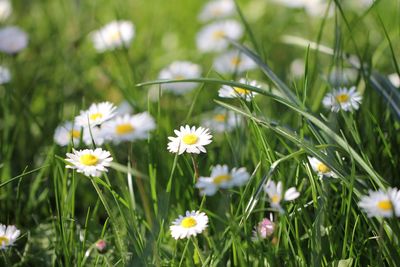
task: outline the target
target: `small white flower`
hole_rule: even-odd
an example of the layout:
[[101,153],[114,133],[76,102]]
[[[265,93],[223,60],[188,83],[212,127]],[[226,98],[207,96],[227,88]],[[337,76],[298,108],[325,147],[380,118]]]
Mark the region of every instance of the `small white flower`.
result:
[[54,136],[54,140],[58,145],[62,146],[66,146],[72,141],[74,145],[79,144],[81,135],[81,127],[74,126],[72,122],[67,121],[61,125],[58,126],[55,131]]
[[327,108],[334,112],[338,112],[341,110],[345,111],[349,111],[358,110],[359,107],[362,100],[362,96],[357,92],[355,87],[351,87],[350,89],[345,88],[341,88],[333,90],[333,92],[329,93],[324,97],[323,101],[323,105]]
[[17,229],[14,225],[10,225],[6,226],[7,225],[0,224],[0,241],[1,249],[3,249],[3,250],[10,246],[12,246],[20,234],[20,230]]
[[71,164],[67,165],[66,164],[66,168],[76,169],[78,173],[82,173],[86,176],[100,176],[102,172],[107,172],[106,167],[109,167],[111,162],[113,159],[108,151],[98,148],[94,150],[90,149],[78,150],[73,149],[73,153],[66,153],[67,157],[65,160]]
[[241,118],[238,116],[232,111],[218,108],[218,109],[214,110],[211,118],[208,117],[202,120],[202,125],[203,125],[208,128],[214,132],[222,133],[223,132],[227,131],[227,132],[231,131],[235,128],[240,124]]
[[109,50],[113,50],[117,48],[124,47],[128,47],[133,39],[135,35],[135,28],[132,22],[128,21],[112,21],[100,29],[95,31],[90,34],[93,44],[95,48],[98,52],[103,52]]
[[188,125],[184,126],[181,126],[179,131],[174,129],[174,131],[177,137],[167,137],[170,141],[168,144],[168,150],[173,153],[181,154],[185,152],[190,153],[200,154],[201,152],[206,153],[204,146],[209,144],[213,141],[211,140],[212,136],[209,132],[209,129],[201,127],[197,128],[197,130],[195,126],[191,127]]
[[265,184],[264,190],[267,194],[268,195],[271,207],[283,212],[283,210],[281,206],[281,200],[290,201],[297,199],[298,198],[300,194],[296,189],[295,187],[292,187],[283,192],[283,188],[282,182],[279,181],[276,185],[275,181],[269,180],[266,185]]
[[395,216],[400,217],[400,191],[396,188],[390,188],[386,191],[381,190],[377,191],[369,191],[369,195],[367,197],[366,195],[362,196],[358,205],[367,213],[368,217],[391,217]]
[[[219,89],[218,93],[219,97],[226,98],[242,98],[249,102],[254,98],[254,96],[258,94],[258,93],[245,89],[238,87],[232,87],[228,85],[224,85]],[[244,78],[239,79],[239,83],[252,86],[255,87],[260,88],[260,86],[257,81],[252,80],[248,80]]]
[[155,129],[156,125],[152,116],[146,112],[133,115],[126,114],[123,116],[119,116],[105,123],[101,128],[104,129],[107,139],[111,140],[115,143],[119,143],[125,141],[132,141],[140,139],[144,139],[148,138],[149,132],[154,129]]
[[197,47],[201,52],[212,52],[210,51],[218,52],[222,51],[228,47],[229,42],[226,38],[230,39],[237,40],[241,38],[243,34],[243,28],[240,23],[234,20],[227,20],[223,21],[219,21],[205,26],[201,29],[197,35],[196,39]]
[[218,19],[225,18],[231,16],[235,14],[235,6],[234,1],[230,0],[213,0],[205,4],[198,17],[199,21],[204,22],[209,21],[214,19]]
[[245,71],[251,70],[256,68],[257,66],[252,59],[236,50],[231,50],[221,55],[214,59],[213,66],[217,72],[224,73],[235,73],[233,72],[241,73]]
[[124,100],[118,106],[115,111],[116,115],[122,116],[123,115],[128,114],[132,114],[133,110],[133,109],[130,103],[129,102]]
[[[178,80],[195,78],[199,78],[201,74],[201,68],[199,65],[186,61],[175,61],[168,66],[161,70],[159,75],[159,79]],[[197,83],[183,82],[177,83],[170,83],[162,84],[163,89],[174,93],[179,95],[184,94],[191,91],[199,85]]]
[[[318,16],[320,17],[324,15],[329,3],[327,1],[323,0],[273,0],[276,2],[290,8],[304,8],[309,15],[314,16]],[[328,12],[328,16],[332,16],[333,14],[333,6],[331,5],[329,10]]]
[[290,72],[291,76],[295,79],[299,79],[303,77],[305,72],[305,63],[303,59],[296,59],[292,61],[290,65]]
[[195,186],[200,189],[200,194],[205,195],[214,195],[220,187],[221,188],[226,189],[231,188],[235,186],[241,186],[245,184],[248,180],[251,177],[244,167],[240,168],[233,168],[230,172],[227,165],[217,165],[212,168],[210,177],[199,177],[198,181]]
[[208,224],[208,216],[204,212],[196,211],[187,211],[185,216],[180,215],[172,224],[170,227],[171,234],[174,239],[179,239],[188,238],[192,236],[196,236],[196,235],[201,233],[207,228]]
[[264,218],[263,220],[258,223],[256,227],[254,227],[252,241],[259,241],[265,239],[269,237],[274,233],[275,229],[275,225],[273,221],[267,218]]
[[8,68],[4,67],[5,66],[0,66],[0,85],[3,84],[10,82],[11,78],[11,74]]
[[322,176],[337,178],[336,174],[326,165],[315,157],[308,157],[308,159],[313,170],[321,177],[324,177]]
[[8,27],[1,28],[0,31],[0,51],[9,54],[13,54],[17,53],[27,47],[28,41],[28,35],[22,30],[18,27],[14,26],[6,26]]
[[400,86],[400,77],[397,73],[393,73],[393,74],[388,75],[388,78],[393,85],[394,86],[397,88],[399,88]]
[[81,111],[79,115],[75,118],[75,122],[77,126],[88,127],[88,126],[92,127],[95,126],[100,125],[104,122],[114,117],[116,108],[112,103],[108,102],[102,102],[100,103],[94,103],[90,106],[88,110]]
[[4,21],[11,15],[12,11],[12,6],[10,1],[8,0],[0,0],[0,22]]

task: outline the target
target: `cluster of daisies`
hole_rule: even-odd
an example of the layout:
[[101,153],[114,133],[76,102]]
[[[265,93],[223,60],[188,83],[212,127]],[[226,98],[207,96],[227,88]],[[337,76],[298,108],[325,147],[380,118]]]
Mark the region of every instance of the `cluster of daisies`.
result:
[[[118,108],[109,102],[103,102],[101,103],[94,103],[86,110],[82,110],[79,115],[75,117],[74,121],[68,121],[57,127],[54,135],[54,139],[57,144],[64,146],[72,144],[73,147],[79,146],[81,141],[87,146],[100,146],[107,142],[118,144],[122,142],[131,142],[148,138],[149,134],[156,126],[154,119],[149,113],[145,112],[132,115],[130,110],[126,105],[122,105]],[[95,149],[89,149],[77,150],[73,149],[73,153],[67,153],[67,168],[75,169],[79,172],[87,176],[100,176],[102,172],[107,171],[106,167],[109,167],[112,160],[111,153],[100,148]]]

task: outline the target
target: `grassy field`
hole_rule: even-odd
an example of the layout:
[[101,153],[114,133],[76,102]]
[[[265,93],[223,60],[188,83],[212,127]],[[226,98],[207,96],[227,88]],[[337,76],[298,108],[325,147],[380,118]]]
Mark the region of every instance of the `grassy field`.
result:
[[[12,12],[2,11],[0,0],[0,65],[9,69],[10,80],[3,83],[0,68],[0,224],[16,227],[20,231],[12,237],[0,226],[0,266],[362,266],[400,266],[400,260],[400,174],[400,93],[394,77],[400,76],[400,2],[391,0],[364,1],[360,0],[309,1],[257,0],[223,0],[233,8],[228,17],[201,21],[199,15],[207,2],[190,0],[84,1],[74,0],[11,1]],[[134,25],[133,37],[122,45],[97,51],[93,42],[93,33],[114,20],[128,21]],[[142,123],[119,129],[114,115],[107,119],[104,113],[84,113],[95,103],[110,102],[128,117],[143,114]],[[111,163],[103,162],[108,171],[84,175],[78,165],[86,170],[102,161],[99,155],[78,155],[75,162],[68,153],[101,147],[113,159]],[[237,36],[218,30],[208,39],[198,37],[205,25],[232,19],[236,24]],[[9,53],[17,47],[6,43],[15,37],[1,33],[8,26],[17,26],[28,35],[28,43],[21,51]],[[230,73],[218,70],[216,59],[230,49],[243,58],[229,61],[236,68]],[[56,130],[67,121],[74,121],[77,135],[69,128],[64,147],[55,140]],[[189,61],[196,65],[182,67],[177,75],[163,76],[159,73],[175,61]],[[210,141],[203,134],[181,131],[185,125],[209,129]],[[87,127],[85,123],[98,115],[105,120]],[[115,43],[122,38],[123,32],[115,32],[108,40]],[[217,165],[227,165],[230,172],[217,172]],[[239,69],[246,57],[250,68],[243,71]],[[199,42],[211,47],[209,52],[199,49]],[[119,140],[111,127],[120,134],[133,133]],[[174,231],[181,231],[183,239],[175,239]],[[221,88],[230,93],[229,98],[221,96]],[[186,211],[200,211],[183,219]],[[179,91],[179,87],[192,86],[193,90]],[[221,49],[216,49],[215,40],[223,44]],[[189,153],[201,146],[202,153]],[[82,114],[82,124],[75,118]],[[338,88],[354,89],[351,93]],[[194,228],[198,234],[186,232]],[[186,76],[189,71],[198,73]]]

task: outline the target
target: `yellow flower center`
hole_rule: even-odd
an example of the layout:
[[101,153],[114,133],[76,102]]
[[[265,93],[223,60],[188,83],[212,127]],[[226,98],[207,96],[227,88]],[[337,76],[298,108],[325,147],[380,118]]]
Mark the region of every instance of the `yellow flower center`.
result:
[[133,126],[132,125],[128,123],[123,123],[125,124],[120,124],[116,126],[116,132],[118,135],[122,135],[127,134],[134,131],[135,130]]
[[70,136],[73,138],[80,138],[81,133],[79,133],[81,132],[77,130],[73,130],[71,131],[70,132]]
[[214,116],[214,120],[218,122],[225,122],[226,118],[226,115],[222,114],[218,114]]
[[83,165],[90,166],[96,165],[98,161],[98,158],[95,156],[91,154],[85,154],[81,156],[80,156],[79,160]]
[[220,39],[224,37],[225,35],[224,31],[218,30],[220,31],[217,31],[213,32],[213,38],[216,39]]
[[231,60],[231,64],[234,66],[238,66],[241,62],[241,61],[240,57],[233,57]]
[[211,11],[212,15],[217,16],[223,15],[222,14],[222,9],[216,8]]
[[103,114],[99,113],[93,113],[95,114],[91,114],[89,117],[90,120],[94,120],[101,119],[103,116]]
[[349,95],[344,93],[343,94],[339,94],[336,96],[336,100],[340,103],[343,103],[348,102],[349,98]]
[[319,163],[317,166],[317,168],[318,172],[323,173],[325,173],[330,172],[330,168],[328,167],[323,163]]
[[2,244],[7,245],[9,244],[9,239],[8,238],[4,236],[0,236],[0,245],[4,245]]
[[231,175],[218,175],[220,176],[215,177],[213,181],[214,184],[218,185],[224,182],[228,181],[232,179]]
[[188,144],[186,145],[191,145],[195,144],[198,140],[198,137],[194,134],[186,134],[182,139],[183,143]]
[[392,210],[392,204],[390,200],[382,200],[384,201],[379,201],[377,205],[379,209],[386,211]]
[[122,36],[119,30],[116,30],[118,31],[114,31],[111,35],[110,33],[109,39],[110,37],[110,41],[118,41],[122,39]]
[[276,204],[280,202],[280,196],[276,194],[271,197],[271,202]]
[[241,88],[237,87],[233,87],[234,91],[239,94],[244,95],[250,94],[251,92],[252,91]]
[[177,80],[181,80],[185,79],[185,76],[181,75],[178,75],[174,76],[174,79]]
[[192,217],[186,217],[188,218],[184,218],[181,222],[181,226],[185,228],[191,228],[197,225],[197,221]]

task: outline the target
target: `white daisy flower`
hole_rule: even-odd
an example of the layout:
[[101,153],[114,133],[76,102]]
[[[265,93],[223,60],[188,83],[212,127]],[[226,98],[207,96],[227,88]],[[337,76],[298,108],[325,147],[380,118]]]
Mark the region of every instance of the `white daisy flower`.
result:
[[54,135],[54,139],[55,143],[61,146],[67,146],[72,141],[74,145],[79,144],[81,135],[81,127],[74,126],[72,122],[67,121],[61,125],[58,126],[55,131]]
[[0,66],[0,85],[3,84],[10,82],[11,78],[11,74],[8,68],[4,67],[5,66]]
[[208,216],[204,212],[196,211],[187,211],[185,216],[180,215],[172,224],[170,227],[171,234],[174,239],[179,239],[188,238],[192,236],[196,236],[198,234],[202,233],[208,226]]
[[[219,89],[218,93],[219,97],[226,98],[242,98],[249,102],[254,98],[254,96],[258,94],[258,93],[245,89],[238,87],[232,87],[228,85],[224,85]],[[257,81],[252,80],[248,80],[244,78],[239,79],[239,83],[252,86],[255,87],[260,88],[260,86]]]
[[[329,3],[327,1],[323,0],[273,0],[276,2],[287,7],[292,8],[304,8],[309,15],[312,16],[318,16],[320,17],[324,15]],[[333,7],[331,6],[328,12],[328,16],[332,16],[333,14]]]
[[65,166],[67,168],[76,169],[77,172],[82,173],[86,176],[100,176],[103,172],[107,172],[106,167],[109,167],[111,162],[113,159],[111,156],[110,152],[107,151],[100,148],[96,148],[95,150],[90,149],[78,150],[73,149],[73,153],[66,153],[67,157],[65,160],[70,164]]
[[168,144],[168,150],[173,153],[181,154],[185,152],[189,153],[193,153],[200,154],[201,152],[206,153],[204,146],[209,144],[213,141],[211,140],[212,136],[209,132],[209,129],[201,127],[197,128],[197,130],[195,126],[191,127],[189,125],[181,126],[179,131],[174,129],[174,131],[177,137],[167,137],[170,141]]
[[349,111],[358,110],[359,107],[362,100],[362,96],[357,92],[355,87],[351,87],[350,89],[345,88],[341,88],[333,90],[333,92],[329,93],[324,97],[323,101],[323,105],[327,108],[334,112],[338,112],[341,110],[345,111]]
[[322,178],[323,176],[337,178],[336,174],[326,165],[315,157],[308,157],[308,159],[313,170]]
[[200,194],[210,196],[215,194],[219,188],[227,189],[236,186],[241,186],[245,184],[248,180],[251,177],[244,167],[240,168],[233,168],[230,172],[227,165],[217,165],[212,168],[210,177],[199,177],[198,181],[195,186],[195,187],[200,189]]
[[18,27],[14,26],[8,26],[0,29],[0,51],[9,54],[13,54],[17,53],[27,47],[28,43],[28,35],[22,30]]
[[232,131],[235,128],[240,124],[241,118],[234,113],[234,112],[230,110],[223,109],[217,108],[219,109],[214,110],[211,118],[208,117],[202,120],[202,125],[203,125],[208,128],[214,132],[218,132],[219,133]]
[[91,126],[91,127],[95,126],[100,125],[104,122],[114,117],[116,108],[112,103],[108,102],[103,102],[99,103],[94,103],[90,106],[88,110],[81,111],[79,115],[75,118],[75,122],[77,126],[88,127],[86,126]]
[[233,72],[241,73],[245,71],[251,70],[256,68],[257,66],[252,59],[236,50],[233,50],[226,52],[223,54],[214,59],[213,66],[217,72],[224,73],[235,73]]
[[400,217],[400,191],[396,188],[390,188],[386,191],[381,190],[377,191],[369,191],[369,195],[367,197],[366,195],[362,196],[358,205],[367,213],[368,217],[391,217],[395,216]]
[[12,6],[10,1],[8,0],[0,0],[0,21],[4,21],[11,15],[12,11]]
[[[201,74],[201,68],[199,65],[186,61],[175,61],[168,66],[161,70],[159,75],[159,79],[178,80],[195,78],[199,78]],[[177,83],[170,83],[161,85],[163,89],[174,93],[179,95],[184,94],[191,91],[199,85],[197,83],[183,82]]]
[[263,220],[258,223],[256,227],[254,227],[252,241],[259,241],[265,239],[269,237],[274,233],[275,229],[275,225],[273,221],[267,218],[264,218]]
[[210,51],[218,52],[222,51],[228,47],[229,41],[225,38],[236,40],[240,39],[243,35],[243,28],[240,23],[234,20],[226,20],[212,23],[205,26],[201,29],[197,35],[196,39],[197,47],[201,52],[212,52]]
[[299,79],[303,77],[305,72],[305,64],[304,60],[299,58],[292,61],[290,65],[290,72],[291,76],[295,79]]
[[92,146],[94,141],[94,145],[100,146],[104,144],[107,140],[106,132],[105,131],[103,127],[96,126],[90,127],[86,126],[81,128],[83,130],[83,134],[82,138],[85,145],[88,146]]
[[17,229],[14,225],[10,225],[6,226],[7,225],[0,224],[0,241],[1,249],[3,249],[3,250],[10,246],[12,246],[20,234],[20,230]]
[[231,16],[235,14],[235,6],[234,1],[230,0],[215,0],[213,1],[209,1],[209,2],[205,4],[198,17],[199,21],[204,22],[209,21],[214,19],[218,19],[225,18]]
[[295,187],[292,187],[283,192],[283,188],[282,182],[279,181],[277,184],[273,181],[271,180],[270,179],[264,187],[264,190],[267,194],[268,195],[271,207],[283,212],[283,210],[280,204],[282,200],[289,201],[290,201],[294,200],[298,198],[300,194],[296,189]]
[[140,139],[144,139],[148,138],[149,132],[154,129],[155,129],[156,125],[154,120],[152,116],[146,112],[133,115],[126,114],[123,116],[119,116],[105,123],[101,128],[104,129],[107,139],[111,140],[115,143],[119,143],[125,141],[132,141]]
[[128,47],[133,39],[135,35],[135,28],[132,22],[123,20],[121,21],[113,21],[104,26],[100,29],[92,32],[90,35],[92,41],[95,48],[98,52],[104,52],[108,50],[113,50],[117,48],[124,47]]
[[400,86],[400,77],[397,73],[393,73],[393,74],[388,75],[388,78],[393,85],[394,86],[397,88],[399,88]]

